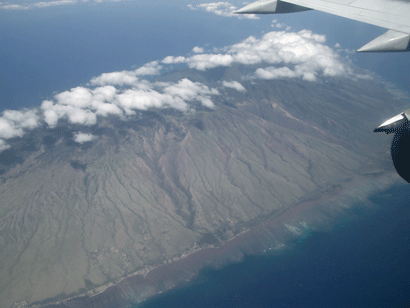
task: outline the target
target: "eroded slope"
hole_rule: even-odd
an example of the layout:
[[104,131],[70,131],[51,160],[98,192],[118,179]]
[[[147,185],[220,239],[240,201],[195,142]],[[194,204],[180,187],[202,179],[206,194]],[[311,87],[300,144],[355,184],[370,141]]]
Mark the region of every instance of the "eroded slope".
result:
[[82,292],[146,267],[175,259],[192,250],[225,240],[325,187],[332,186],[362,173],[382,172],[390,168],[387,139],[370,133],[380,117],[402,107],[402,103],[396,100],[377,82],[365,80],[334,79],[323,84],[300,81],[241,82],[248,91],[242,93],[226,88],[214,101],[215,109],[200,108],[195,112],[182,113],[170,110],[151,110],[126,121],[115,119],[102,119],[88,131],[98,137],[94,141],[80,145],[71,140],[78,127],[62,123],[55,130],[38,129],[12,144],[12,149],[1,152],[2,171],[0,193],[0,305],[6,307],[19,300],[31,303],[49,298]]

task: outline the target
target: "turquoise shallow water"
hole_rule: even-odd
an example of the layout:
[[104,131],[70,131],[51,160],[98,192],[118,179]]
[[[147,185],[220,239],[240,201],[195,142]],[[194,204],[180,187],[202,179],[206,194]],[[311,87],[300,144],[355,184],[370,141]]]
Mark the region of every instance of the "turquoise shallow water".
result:
[[366,210],[357,206],[349,212],[354,219],[341,219],[336,228],[329,232],[313,232],[309,237],[295,243],[293,247],[275,255],[247,256],[243,262],[229,265],[220,270],[206,269],[188,286],[159,296],[138,306],[142,308],[161,307],[408,307],[410,303],[410,190],[408,185],[394,188],[372,197],[371,201],[377,205],[378,210]]

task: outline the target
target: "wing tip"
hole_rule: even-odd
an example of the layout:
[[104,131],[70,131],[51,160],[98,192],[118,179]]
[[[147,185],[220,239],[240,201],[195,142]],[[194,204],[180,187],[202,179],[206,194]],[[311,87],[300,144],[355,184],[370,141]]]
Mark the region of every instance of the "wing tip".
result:
[[410,51],[410,34],[397,31],[393,30],[388,30],[388,31],[365,45],[356,51],[360,53],[367,52],[403,52]]

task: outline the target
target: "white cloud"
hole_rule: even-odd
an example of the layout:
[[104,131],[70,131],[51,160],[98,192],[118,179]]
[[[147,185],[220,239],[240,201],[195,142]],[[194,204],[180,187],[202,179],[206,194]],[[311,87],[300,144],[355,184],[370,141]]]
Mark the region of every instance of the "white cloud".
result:
[[13,123],[3,118],[0,118],[0,138],[8,139],[11,138],[16,137],[20,137],[24,135],[24,133],[23,129],[17,126]]
[[259,78],[264,79],[274,79],[286,77],[290,78],[295,77],[296,77],[294,72],[287,67],[276,68],[274,67],[268,67],[264,69],[262,68],[258,68],[255,72],[255,73]]
[[151,90],[129,89],[123,93],[118,95],[117,100],[119,106],[124,110],[127,115],[135,114],[135,110],[146,110],[150,108],[160,108],[169,107],[184,111],[188,110],[188,105],[181,98],[158,92],[159,91]]
[[174,97],[179,97],[185,101],[190,101],[197,100],[201,102],[203,106],[211,108],[215,107],[210,98],[210,95],[219,95],[219,92],[215,89],[210,89],[206,86],[198,82],[193,82],[186,78],[181,80],[180,80],[178,84],[173,84],[168,86],[164,88],[164,92],[173,96]]
[[148,63],[134,71],[136,76],[137,76],[158,75],[163,67],[158,64],[158,61],[153,61]]
[[7,110],[6,109],[3,113],[3,119],[5,119],[12,122],[22,128],[33,129],[38,126],[39,126],[39,117],[36,109],[24,109],[23,111]]
[[204,51],[204,49],[200,47],[197,46],[195,47],[191,50],[195,53],[203,53]]
[[88,105],[92,96],[91,92],[89,89],[82,87],[77,87],[75,88],[74,88],[69,91],[65,91],[55,95],[55,97],[57,104],[64,105],[69,105],[82,108],[83,107],[88,107]]
[[[204,84],[184,78],[176,82],[156,82],[145,79],[141,76],[150,76],[159,74],[164,67],[157,61],[152,61],[134,70],[104,73],[91,79],[87,86],[80,86],[56,94],[50,99],[42,102],[41,107],[19,111],[5,110],[0,118],[0,152],[10,146],[5,143],[6,139],[23,136],[27,130],[33,129],[44,123],[51,128],[57,126],[60,120],[64,119],[73,124],[88,126],[96,124],[99,118],[113,115],[125,120],[139,110],[146,110],[152,108],[171,108],[184,112],[194,109],[197,103],[209,108],[214,108],[213,96],[221,94],[214,88],[210,88]],[[326,40],[325,36],[315,34],[307,30],[298,32],[274,31],[257,38],[251,36],[239,43],[214,50],[214,53],[204,53],[203,49],[197,46],[191,50],[197,54],[176,57],[172,56],[165,57],[160,63],[164,65],[179,63],[185,64],[190,68],[204,71],[216,67],[227,67],[235,64],[256,66],[253,74],[244,78],[256,79],[300,78],[311,82],[322,76],[351,76],[359,78],[367,78],[353,75],[351,67],[332,49],[324,44]],[[221,85],[242,92],[247,91],[240,82],[224,80]],[[73,139],[79,143],[91,141],[94,137],[89,134],[77,133]]]
[[9,4],[9,2],[1,3],[0,4],[0,9],[9,10],[26,10],[34,8],[46,8],[56,6],[67,5],[71,5],[79,3],[88,2],[98,3],[105,2],[120,2],[123,0],[103,0],[105,1],[97,0],[91,1],[85,0],[57,0],[55,1],[43,1],[35,2],[31,4]]
[[189,4],[188,7],[193,10],[204,10],[208,12],[213,13],[220,16],[229,17],[245,18],[250,19],[258,19],[260,18],[253,14],[247,14],[243,15],[235,14],[234,13],[238,8],[228,2],[215,2],[213,3],[205,3],[197,5],[193,5]]
[[90,82],[90,84],[95,85],[102,85],[100,86],[109,85],[117,85],[121,86],[126,85],[131,85],[135,84],[138,80],[138,78],[135,73],[136,72],[130,71],[120,71],[122,72],[118,72],[104,73],[97,77],[93,77]]
[[95,139],[96,137],[93,135],[89,133],[83,133],[79,132],[75,134],[74,134],[73,138],[75,142],[82,144],[86,142],[89,142]]
[[41,8],[45,7],[54,6],[62,5],[73,4],[77,3],[79,1],[73,0],[61,0],[57,1],[41,2],[39,2],[35,3],[31,6]]
[[246,92],[246,90],[239,82],[235,81],[223,81],[222,83],[224,87],[232,88],[235,89],[240,92]]
[[4,140],[0,139],[0,153],[5,150],[10,148],[11,146],[7,144],[6,144]]
[[255,75],[258,77],[262,79],[267,79],[294,78],[298,77],[308,81],[316,81],[317,77],[315,73],[313,72],[305,71],[300,67],[296,67],[295,71],[290,69],[291,68],[285,67],[276,68],[274,67],[268,67],[266,68],[260,68],[256,70]]
[[202,71],[220,66],[230,66],[234,61],[233,57],[231,55],[227,54],[198,54],[186,59],[187,65],[188,63],[189,68],[194,68],[198,70],[202,70]]
[[260,40],[252,36],[237,44],[220,49],[218,53],[208,54],[199,54],[186,58],[185,61],[190,68],[194,68],[200,70],[205,70],[221,66],[229,66],[236,63],[246,65],[266,64],[275,65],[280,67],[275,67],[261,68],[255,72],[255,76],[261,78],[292,78],[299,77],[313,82],[319,75],[328,76],[340,76],[347,75],[352,73],[350,68],[340,57],[334,50],[324,44],[327,38],[323,35],[319,35],[307,30],[296,32],[276,31],[267,33]]
[[[107,85],[116,85],[120,86],[129,85],[138,85],[138,76],[143,76],[156,75],[160,74],[163,67],[159,65],[158,61],[152,61],[133,71],[122,71],[118,72],[104,73],[99,76],[91,78],[89,85],[98,85],[102,86]],[[176,60],[180,60],[181,56]]]
[[2,4],[1,6],[0,4],[0,9],[9,10],[25,10],[29,9],[29,6],[27,6],[16,4]]
[[119,107],[123,109],[126,115],[131,115],[135,113],[134,110],[145,110],[151,108],[173,108],[182,111],[186,111],[190,108],[187,102],[198,101],[204,106],[211,108],[213,108],[214,105],[210,97],[212,95],[219,95],[219,92],[215,89],[211,89],[201,83],[193,82],[188,79],[183,79],[176,83],[170,83],[158,82],[150,85],[150,89],[136,89],[138,88],[129,89],[118,95],[116,101]]
[[273,21],[272,19],[271,27],[274,28],[285,28],[286,31],[288,31],[292,28],[291,27],[283,23],[279,23],[275,18]]
[[360,79],[373,80],[374,78],[368,74],[357,74],[355,77]]
[[23,137],[25,129],[33,129],[39,125],[39,118],[36,110],[32,109],[32,110],[26,109],[22,111],[18,111],[8,110],[4,111],[2,117],[0,117],[0,138],[5,139],[9,139],[15,137]]
[[41,106],[44,116],[44,120],[48,125],[50,127],[55,127],[59,119],[66,118],[71,124],[94,125],[97,121],[97,115],[106,116],[110,114],[121,116],[123,113],[121,109],[113,102],[117,96],[117,89],[111,85],[92,89],[81,87],[74,88],[69,91],[65,91],[54,96],[54,101],[45,100]]
[[110,114],[115,115],[122,115],[122,111],[114,102],[115,98],[117,94],[117,89],[112,86],[106,86],[104,87],[100,87],[93,90],[92,93],[93,97],[90,103],[91,109],[95,111],[99,115],[106,116]]
[[185,62],[185,57],[181,56],[177,57],[170,56],[168,56],[164,58],[161,62],[165,64],[172,64],[181,63]]
[[44,115],[44,119],[50,128],[54,128],[57,124],[59,119],[63,118],[67,118],[69,122],[73,124],[90,125],[96,124],[97,120],[97,117],[95,113],[88,109],[82,109],[81,107],[77,107],[69,105],[55,104],[51,101],[43,101],[41,107],[43,111]]
[[[67,119],[69,123],[89,126],[97,123],[97,116],[116,115],[120,117],[129,116],[135,114],[135,110],[146,110],[152,108],[173,108],[184,112],[190,109],[189,102],[198,101],[206,107],[213,108],[214,105],[211,99],[211,95],[217,95],[220,93],[215,89],[211,89],[200,83],[191,81],[187,79],[183,79],[176,83],[170,83],[158,82],[152,83],[146,80],[135,81],[131,88],[116,88],[112,85],[106,85],[102,87],[90,88],[78,87],[56,94],[52,100],[43,101],[41,108],[43,115],[45,121],[50,128],[55,127],[60,119]],[[92,79],[91,84],[98,84],[103,79],[105,84],[111,81],[116,85],[118,84],[118,78],[101,78],[97,77]],[[119,75],[115,72],[99,76],[118,76],[124,73],[118,71]],[[152,63],[143,67],[148,69],[152,68],[155,69],[159,66]]]

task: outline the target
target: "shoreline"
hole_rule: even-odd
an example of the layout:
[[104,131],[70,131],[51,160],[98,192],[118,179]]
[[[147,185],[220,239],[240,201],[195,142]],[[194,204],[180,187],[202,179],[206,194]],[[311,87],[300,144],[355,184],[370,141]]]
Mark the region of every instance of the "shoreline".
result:
[[74,302],[79,307],[110,307],[105,302],[120,304],[121,307],[131,303],[137,304],[173,289],[184,286],[202,270],[207,267],[218,268],[232,262],[240,262],[245,255],[254,255],[287,248],[290,243],[312,231],[327,231],[333,228],[337,217],[341,217],[347,210],[360,203],[369,204],[369,197],[375,194],[389,189],[396,185],[400,185],[400,178],[392,172],[387,172],[380,175],[358,175],[337,185],[325,188],[308,196],[301,201],[274,214],[258,225],[247,228],[226,241],[220,242],[218,246],[211,245],[183,253],[179,258],[168,263],[156,264],[139,270],[101,286],[83,293],[50,303],[42,304],[34,303],[20,307],[47,308],[56,308],[69,307],[65,304]]

